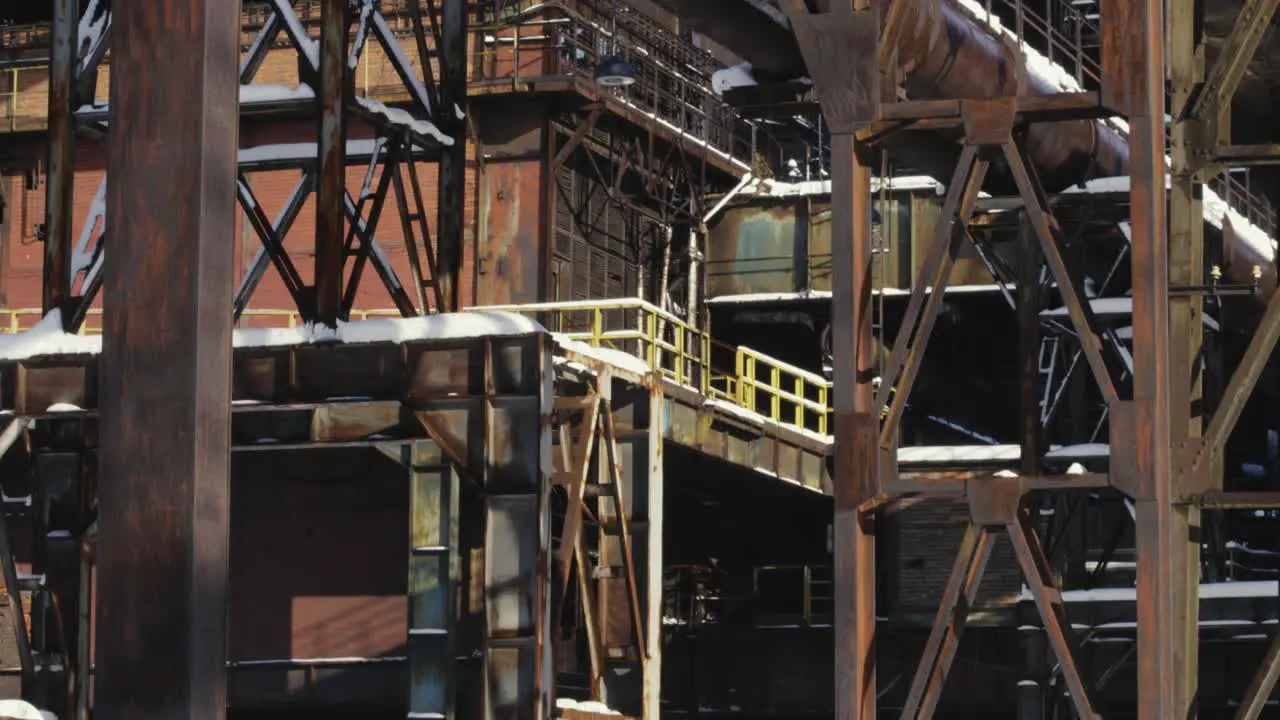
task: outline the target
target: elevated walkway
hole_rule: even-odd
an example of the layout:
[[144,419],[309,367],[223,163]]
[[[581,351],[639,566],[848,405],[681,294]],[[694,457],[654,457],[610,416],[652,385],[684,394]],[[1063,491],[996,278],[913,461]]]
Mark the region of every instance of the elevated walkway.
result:
[[[832,382],[824,377],[745,346],[730,347],[714,340],[707,332],[638,297],[475,307],[467,312],[512,313],[533,318],[552,333],[557,379],[570,382],[606,372],[615,380],[660,391],[667,402],[663,435],[668,441],[762,475],[830,496],[832,489],[827,460],[833,448]],[[1021,450],[1017,445],[977,444],[899,447],[897,458],[905,480],[915,477],[932,484],[962,479],[961,475],[1007,473],[1019,467]],[[1105,474],[1109,452],[1105,443],[1049,448],[1043,459],[1046,470],[1068,476]],[[304,329],[301,317],[293,311],[249,309],[242,315],[241,328]],[[0,334],[29,330],[41,317],[38,309],[0,310]],[[399,316],[394,309],[353,312],[352,323]],[[94,310],[86,320],[84,334],[100,333],[100,311]]]

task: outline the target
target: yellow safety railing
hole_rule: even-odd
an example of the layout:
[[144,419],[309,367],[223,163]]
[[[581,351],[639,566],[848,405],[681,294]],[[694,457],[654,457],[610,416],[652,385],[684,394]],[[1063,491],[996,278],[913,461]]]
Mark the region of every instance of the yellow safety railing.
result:
[[783,425],[828,434],[832,383],[821,376],[746,347],[730,348],[713,342],[709,334],[645,300],[625,299],[573,301],[477,307],[468,310],[515,312],[537,316],[544,326],[564,339],[627,354],[642,360],[649,371],[675,383],[696,389],[709,398],[728,402]]

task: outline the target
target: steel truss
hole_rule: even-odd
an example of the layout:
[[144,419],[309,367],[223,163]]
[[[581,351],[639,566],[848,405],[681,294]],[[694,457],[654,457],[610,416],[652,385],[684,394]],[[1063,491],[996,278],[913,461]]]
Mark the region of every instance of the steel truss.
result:
[[[310,110],[319,114],[320,143],[241,149],[238,161],[237,199],[262,246],[239,283],[232,312],[236,320],[247,308],[268,267],[274,267],[303,319],[330,324],[349,317],[366,267],[372,267],[399,312],[406,316],[457,309],[465,195],[466,13],[462,0],[404,0],[413,26],[413,43],[418,56],[435,60],[412,66],[379,2],[355,3],[333,0],[322,4],[320,42],[311,39],[291,0],[272,0],[267,17],[240,60],[241,109],[259,116]],[[69,0],[55,13],[52,73],[44,299],[45,311],[62,310],[65,329],[78,330],[100,291],[107,244],[103,202],[93,203],[78,242],[72,247],[71,191],[76,133],[109,137],[109,107],[93,102],[97,74],[112,40],[113,11],[110,0],[92,0],[82,18]],[[410,112],[388,111],[382,104],[354,96],[353,75],[368,41],[379,43],[410,101]],[[296,52],[302,85],[291,94],[245,94],[282,34]],[[285,240],[304,202],[314,193],[317,201],[316,276],[303,279],[285,249]],[[253,171],[302,170],[302,178],[276,219],[267,219],[248,179]],[[400,219],[413,277],[405,285],[373,236],[389,201]],[[436,225],[434,240],[419,172],[423,160],[436,162],[439,172]],[[359,118],[375,129],[375,141],[349,141],[345,132],[350,118]],[[346,166],[368,164],[362,188],[345,188]],[[76,38],[79,24],[91,29],[92,36]],[[105,199],[106,177],[97,194]]]
[[[876,718],[873,515],[882,504],[905,491],[895,467],[895,430],[932,327],[955,250],[990,161],[1003,158],[1025,204],[1025,219],[1060,290],[1087,365],[1110,412],[1111,484],[1134,499],[1138,549],[1138,715],[1145,720],[1194,717],[1197,692],[1199,545],[1195,539],[1201,508],[1262,506],[1276,500],[1268,495],[1223,493],[1221,451],[1280,336],[1280,293],[1272,293],[1265,314],[1207,426],[1199,408],[1203,294],[1180,290],[1205,284],[1202,214],[1195,188],[1231,157],[1224,114],[1278,4],[1275,0],[1245,1],[1240,20],[1206,79],[1199,74],[1195,11],[1190,0],[1172,3],[1167,18],[1160,0],[1109,6],[1102,12],[1102,92],[984,100],[883,102],[876,54],[882,37],[879,13],[863,0],[826,3],[814,14],[797,0],[784,2],[833,135],[833,242],[835,273],[836,518],[835,523],[837,718]],[[1057,247],[1061,229],[1018,142],[1027,122],[1123,114],[1130,119],[1133,329],[1132,397],[1122,396],[1104,355],[1103,333],[1080,296]],[[917,281],[889,363],[879,394],[871,390],[869,169],[857,156],[868,144],[907,127],[956,126],[964,126],[965,150],[947,190],[942,221]],[[1068,627],[1062,623],[1060,598],[1043,560],[1023,501],[1037,477],[1036,344],[1023,339],[1023,475],[1017,478],[972,478],[965,483],[971,521],[902,717],[931,716],[989,548],[990,527],[1008,531],[1080,717],[1099,717],[1073,655]],[[1240,708],[1238,718],[1256,718],[1280,673],[1280,641],[1276,639]],[[1164,194],[1166,28],[1174,98],[1172,193]],[[1023,335],[1039,329],[1032,312],[1020,308]],[[897,18],[890,11],[883,32],[891,38]],[[1027,261],[1020,278],[1027,284],[1036,269]],[[1173,209],[1167,244],[1166,203]],[[888,407],[882,427],[874,418]]]
[[634,386],[615,381],[606,364],[596,362],[590,372],[574,380],[581,394],[563,395],[555,401],[558,445],[552,485],[563,489],[564,511],[556,537],[551,606],[557,625],[567,620],[585,639],[589,696],[648,719],[660,717],[663,585],[662,578],[662,424],[664,400],[661,388]]

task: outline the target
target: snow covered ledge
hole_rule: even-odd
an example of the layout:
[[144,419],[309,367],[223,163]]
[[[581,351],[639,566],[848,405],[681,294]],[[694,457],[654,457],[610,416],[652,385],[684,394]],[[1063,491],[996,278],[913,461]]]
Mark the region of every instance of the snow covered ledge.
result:
[[10,700],[0,700],[0,720],[57,720],[57,716],[50,712],[39,710],[29,703],[21,700],[8,699]]
[[[509,312],[465,312],[407,318],[382,318],[350,322],[339,322],[336,329],[307,324],[298,327],[261,329],[242,328],[234,330],[233,347],[240,348],[288,347],[330,343],[361,344],[460,339],[487,336],[516,336],[545,332],[541,325],[529,317]],[[77,335],[63,332],[60,311],[54,310],[30,329],[21,333],[0,336],[0,360],[22,360],[30,358],[75,355],[95,355],[101,353],[102,339],[100,335]]]

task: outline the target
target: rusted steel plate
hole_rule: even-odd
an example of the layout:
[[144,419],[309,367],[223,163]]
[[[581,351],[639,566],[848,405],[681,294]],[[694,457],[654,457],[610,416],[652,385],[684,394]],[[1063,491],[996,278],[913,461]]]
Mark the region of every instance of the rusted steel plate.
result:
[[880,22],[878,8],[855,12],[833,12],[813,14],[801,11],[787,13],[800,48],[814,83],[824,115],[833,133],[849,133],[878,119],[880,100],[880,69],[879,56]]
[[401,407],[397,404],[382,402],[364,402],[336,404],[315,409],[311,417],[309,439],[314,443],[339,442],[367,438],[395,428],[401,424]]
[[[1145,65],[1137,51],[1146,46],[1141,5],[1135,2],[1110,2],[1103,6],[1100,19],[1102,40],[1101,61],[1102,74],[1101,85],[1101,97],[1102,105],[1122,115],[1130,115],[1136,107],[1135,100],[1144,91]],[[1154,32],[1163,33],[1162,27]]]
[[339,397],[359,397],[376,398],[397,397],[401,395],[403,386],[404,350],[398,345],[388,343],[360,345],[321,345],[300,347],[294,350],[297,399],[321,401],[335,397],[334,393],[340,393]]
[[541,242],[545,191],[541,160],[512,160],[488,163],[480,181],[479,212],[482,231],[486,240],[482,247],[477,269],[477,291],[482,305],[536,302],[544,299],[543,286],[543,261],[546,251]]
[[541,452],[542,432],[540,401],[536,396],[527,398],[513,397],[496,398],[490,401],[487,440],[489,446],[487,454],[486,483],[491,490],[499,492],[532,492],[537,490],[542,469],[539,460]]
[[96,378],[96,363],[81,365],[68,365],[35,360],[22,362],[17,365],[14,411],[19,414],[35,414],[47,412],[61,406],[66,409],[83,408],[96,402],[91,386]]

